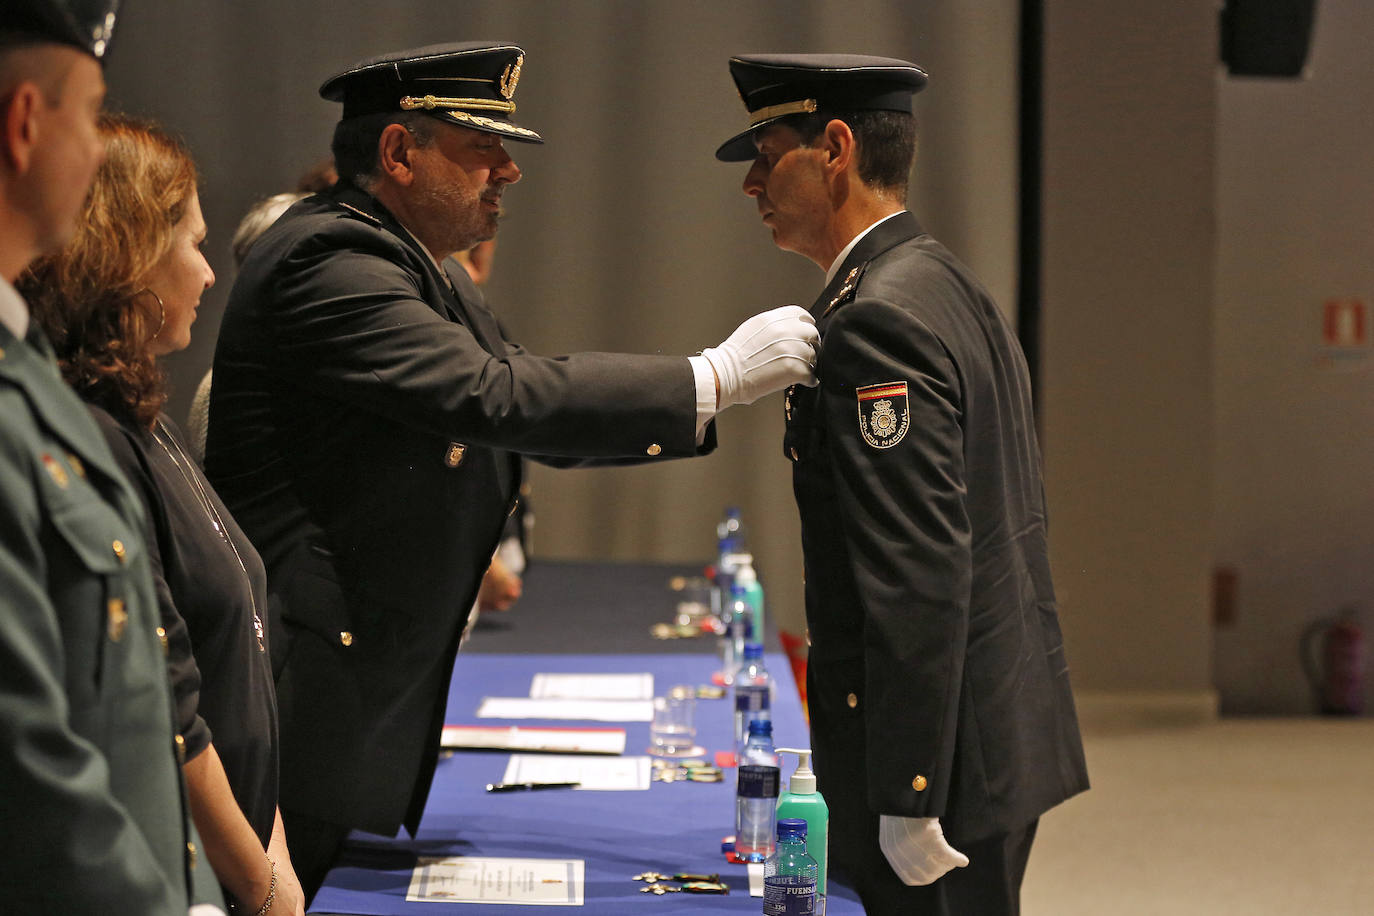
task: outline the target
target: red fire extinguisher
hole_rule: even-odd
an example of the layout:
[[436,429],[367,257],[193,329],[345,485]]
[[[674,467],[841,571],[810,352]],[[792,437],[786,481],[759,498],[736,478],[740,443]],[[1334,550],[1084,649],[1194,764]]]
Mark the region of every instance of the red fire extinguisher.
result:
[[1348,609],[1335,616],[1315,621],[1304,630],[1301,642],[1301,654],[1304,671],[1317,697],[1321,713],[1332,715],[1359,715],[1364,709],[1363,669],[1364,665],[1363,632],[1355,612]]

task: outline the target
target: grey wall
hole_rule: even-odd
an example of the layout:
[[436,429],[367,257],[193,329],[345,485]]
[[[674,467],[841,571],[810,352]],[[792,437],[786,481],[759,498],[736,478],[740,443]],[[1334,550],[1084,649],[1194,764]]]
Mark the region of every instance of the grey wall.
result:
[[1216,678],[1225,710],[1237,712],[1302,712],[1312,707],[1298,663],[1297,640],[1306,623],[1350,603],[1365,603],[1365,625],[1374,624],[1374,562],[1374,498],[1368,450],[1374,437],[1370,347],[1329,357],[1322,347],[1322,306],[1327,298],[1357,298],[1374,307],[1374,174],[1369,153],[1374,143],[1374,87],[1368,75],[1369,36],[1374,33],[1374,6],[1359,0],[1321,0],[1306,81],[1220,79],[1218,90],[1219,253],[1216,294],[1216,558],[1239,575],[1235,623],[1216,632]]
[[1189,0],[1107,5],[1091,0],[1046,0],[1045,34],[1044,211],[1042,409],[1053,565],[1071,662],[1079,688],[1205,694],[1211,687],[1208,606],[1212,503],[1212,281],[1214,265],[1214,188],[1216,28],[1215,5]]
[[[1371,438],[1368,354],[1323,364],[1317,332],[1324,298],[1371,295],[1370,227],[1374,186],[1368,166],[1370,86],[1361,68],[1374,13],[1356,0],[1322,0],[1309,82],[1227,80],[1216,63],[1216,4],[1179,0],[1138,5],[1046,0],[1042,420],[1055,573],[1077,686],[1084,691],[1147,691],[1206,698],[1218,686],[1229,710],[1297,711],[1307,707],[1294,647],[1304,621],[1369,593],[1370,494],[1360,446]],[[522,116],[549,136],[546,148],[513,146],[526,177],[511,193],[490,297],[518,339],[544,354],[587,348],[687,353],[718,342],[745,315],[780,302],[810,302],[822,278],[810,262],[774,250],[738,187],[744,168],[714,163],[711,151],[743,122],[723,61],[743,50],[854,50],[916,59],[932,72],[931,87],[917,99],[923,139],[912,209],[982,275],[1006,309],[1015,306],[1016,2],[846,2],[539,2],[396,2],[196,3],[132,0],[108,72],[114,104],[156,116],[188,137],[205,172],[204,199],[221,286],[208,295],[192,348],[173,362],[179,410],[208,361],[228,281],[227,238],[251,201],[286,187],[324,151],[336,112],[314,90],[335,68],[379,51],[476,36],[519,40],[530,53],[517,98]],[[777,617],[800,629],[800,567],[778,398],[723,415],[720,451],[708,459],[634,470],[533,473],[539,555],[694,561],[710,556],[713,524],[724,503],[742,503]],[[1214,634],[1209,621],[1209,575],[1215,562],[1239,569],[1237,624]]]
[[[210,360],[219,313],[232,277],[226,248],[234,225],[253,200],[293,185],[298,173],[325,153],[337,109],[315,95],[322,79],[363,56],[440,41],[487,38],[518,41],[529,53],[516,97],[520,118],[546,134],[546,147],[510,144],[525,177],[504,196],[508,211],[489,297],[517,339],[541,354],[593,349],[688,353],[719,342],[745,316],[783,302],[811,303],[824,277],[809,261],[775,250],[740,187],[745,167],[715,162],[714,147],[744,125],[744,114],[725,67],[729,54],[748,51],[857,51],[917,60],[931,72],[931,87],[917,99],[924,138],[912,198],[922,220],[980,273],[1004,306],[1014,312],[1016,172],[1016,3],[893,0],[681,3],[664,0],[445,2],[434,0],[221,3],[130,0],[108,71],[114,106],[156,116],[188,138],[205,173],[203,198],[220,285],[206,296],[190,350],[174,359],[174,412],[181,411]],[[705,459],[630,470],[532,471],[538,556],[705,561],[713,551],[713,526],[726,502],[741,504],[776,617],[801,630],[800,555],[788,464],[781,456],[781,398],[776,396],[721,417],[719,452]]]

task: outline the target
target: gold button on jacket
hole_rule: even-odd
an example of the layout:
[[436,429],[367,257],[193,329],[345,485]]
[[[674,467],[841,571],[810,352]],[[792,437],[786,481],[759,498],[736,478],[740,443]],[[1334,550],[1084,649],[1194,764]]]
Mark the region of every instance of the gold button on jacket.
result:
[[346,647],[349,647],[353,644],[354,638],[352,633],[348,631],[341,631],[339,634],[339,639],[341,644]]
[[846,700],[847,705],[852,709],[857,708],[858,704],[858,698],[856,694],[851,692],[847,695]]
[[649,456],[654,457],[658,456],[662,451],[660,444],[654,443],[649,446],[646,451]]
[[918,774],[912,779],[912,786],[915,791],[920,792],[924,791],[927,786],[928,782],[925,776]]

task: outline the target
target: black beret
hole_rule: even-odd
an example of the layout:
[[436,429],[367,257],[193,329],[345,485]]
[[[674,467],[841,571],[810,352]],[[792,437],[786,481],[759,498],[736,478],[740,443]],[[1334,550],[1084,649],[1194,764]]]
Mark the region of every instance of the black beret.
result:
[[120,0],[3,0],[0,10],[0,31],[30,34],[36,38],[73,46],[101,60],[107,51],[116,19]]
[[927,74],[914,64],[901,60],[861,55],[835,54],[759,54],[733,56],[729,62],[730,71],[749,115],[749,127],[722,144],[715,154],[720,161],[745,161],[758,155],[752,137],[757,130],[787,115],[822,110],[890,110],[911,113],[911,96],[926,86]]
[[525,142],[542,143],[544,139],[537,133],[510,120],[517,107],[512,99],[524,64],[524,50],[510,43],[469,42],[434,45],[365,59],[326,80],[319,91],[326,100],[343,102],[343,119],[378,113],[418,110],[451,123]]

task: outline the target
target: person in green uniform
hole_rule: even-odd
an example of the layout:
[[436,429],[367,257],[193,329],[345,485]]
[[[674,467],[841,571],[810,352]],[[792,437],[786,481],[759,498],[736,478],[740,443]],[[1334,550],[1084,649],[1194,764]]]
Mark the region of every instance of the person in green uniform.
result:
[[105,93],[101,64],[115,20],[115,0],[7,0],[0,10],[0,788],[0,908],[14,913],[184,915],[195,900],[222,905],[209,868],[196,867],[196,837],[184,806],[170,700],[140,509],[86,407],[62,381],[47,341],[34,325],[12,283],[32,260],[61,246],[70,235],[103,151],[95,123]]

